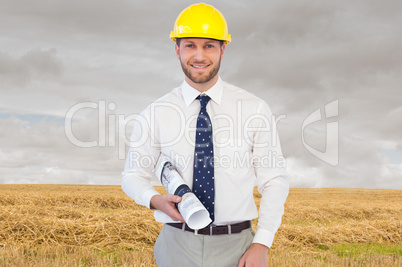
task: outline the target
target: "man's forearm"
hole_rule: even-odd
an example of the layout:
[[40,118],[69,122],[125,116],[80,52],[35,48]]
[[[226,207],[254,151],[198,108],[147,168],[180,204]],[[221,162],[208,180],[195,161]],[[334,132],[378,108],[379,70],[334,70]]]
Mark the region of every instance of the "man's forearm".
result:
[[278,177],[271,179],[267,184],[261,191],[262,196],[260,206],[259,216],[259,220],[256,234],[254,238],[254,242],[266,245],[267,247],[271,246],[276,232],[281,224],[281,219],[284,212],[284,204],[288,195],[289,189],[289,184],[287,176],[278,176]]

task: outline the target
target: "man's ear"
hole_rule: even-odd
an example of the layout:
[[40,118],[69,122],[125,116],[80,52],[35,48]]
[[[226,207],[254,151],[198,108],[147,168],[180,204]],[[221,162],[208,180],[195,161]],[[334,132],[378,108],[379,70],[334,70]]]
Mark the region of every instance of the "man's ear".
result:
[[222,44],[221,47],[221,61],[223,59],[225,48],[225,44]]
[[175,49],[176,53],[178,59],[180,60],[179,51],[179,47],[176,43],[175,45]]

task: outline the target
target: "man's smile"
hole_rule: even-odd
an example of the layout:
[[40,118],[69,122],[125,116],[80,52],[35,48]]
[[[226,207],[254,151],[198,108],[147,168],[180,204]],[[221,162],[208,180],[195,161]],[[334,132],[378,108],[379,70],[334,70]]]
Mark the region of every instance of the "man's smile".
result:
[[190,65],[194,68],[203,70],[201,69],[205,69],[210,66],[210,64],[206,65],[201,65],[197,64],[199,65],[191,64]]

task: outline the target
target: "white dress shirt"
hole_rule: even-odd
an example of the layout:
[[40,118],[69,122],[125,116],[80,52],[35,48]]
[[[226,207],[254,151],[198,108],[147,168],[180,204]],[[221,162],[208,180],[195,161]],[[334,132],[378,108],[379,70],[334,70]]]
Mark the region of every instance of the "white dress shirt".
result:
[[[219,78],[216,84],[205,92],[211,99],[207,106],[207,111],[211,119],[213,132],[215,185],[215,225],[224,225],[257,218],[258,214],[253,195],[253,189],[256,184],[262,195],[258,226],[253,242],[271,247],[275,233],[280,225],[289,188],[289,183],[276,129],[275,120],[268,106],[263,100],[244,90],[224,82]],[[153,185],[158,182],[158,177],[153,173],[161,153],[168,156],[186,183],[192,188],[196,122],[200,108],[200,104],[196,97],[201,93],[184,81],[181,86],[173,90],[147,107],[137,118],[131,139],[131,143],[122,178],[122,188],[127,195],[134,199],[136,203],[149,208],[151,198],[158,194]],[[155,210],[155,220],[165,223],[173,222],[171,218],[161,211]]]

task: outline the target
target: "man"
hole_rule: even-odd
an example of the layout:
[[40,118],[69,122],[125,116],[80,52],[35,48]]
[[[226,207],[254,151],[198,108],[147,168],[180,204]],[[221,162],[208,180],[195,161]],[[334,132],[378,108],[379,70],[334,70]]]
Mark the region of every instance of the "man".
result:
[[[150,105],[140,115],[134,126],[130,149],[122,179],[122,189],[139,204],[155,210],[155,219],[165,224],[155,244],[155,256],[158,266],[266,266],[268,249],[272,244],[275,233],[280,225],[289,188],[288,180],[272,114],[267,104],[251,93],[222,81],[218,74],[226,46],[231,40],[224,17],[219,11],[212,6],[201,3],[190,6],[182,11],[178,17],[170,37],[176,43],[175,50],[185,76],[184,83]],[[176,195],[160,195],[151,184],[157,179],[154,169],[161,154],[169,156],[170,160],[184,180],[208,210],[213,223],[209,226],[195,231],[184,224],[184,220],[175,205],[181,201],[181,197]],[[253,196],[253,189],[256,184],[262,196],[259,219],[256,233],[252,230],[250,221],[258,216]]]

